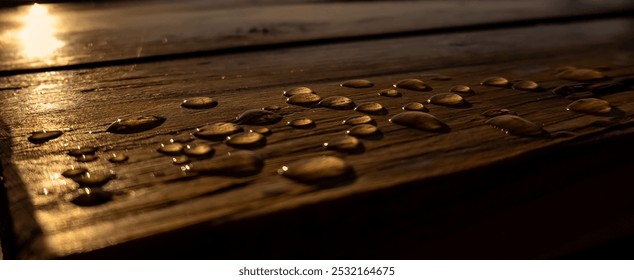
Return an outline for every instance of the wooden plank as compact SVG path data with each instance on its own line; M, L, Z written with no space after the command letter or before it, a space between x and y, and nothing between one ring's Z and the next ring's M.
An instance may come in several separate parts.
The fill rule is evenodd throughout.
M372 204L378 194L388 194L386 213L403 214L408 219L392 221L407 233L409 227L428 230L451 214L447 207L461 204L468 192L487 190L486 183L467 185L433 180L515 159L521 159L528 154L582 142L589 136L600 137L613 130L630 136L634 107L631 90L602 97L624 113L617 118L570 113L564 109L571 101L547 92L532 93L477 85L485 76L502 75L512 79L531 79L549 89L567 82L556 79L554 68L563 65L601 68L608 76L617 77L634 74L632 51L627 47L632 41L631 20L617 19L592 22L425 36L275 50L165 62L3 77L1 120L4 176L15 233L13 258L91 257L102 253L107 256L161 256L152 246L160 245L160 251L186 253L196 244L209 255L246 257L278 253L287 256L301 256L302 250L286 243L283 252L258 251L253 242L272 237L273 242L262 247L284 244L285 237L309 243L318 237L306 233L312 229L335 232L341 221L360 219L357 224L371 227L374 218L361 215L365 211L376 214ZM264 168L258 175L243 177L203 176L188 180L174 180L181 168L172 164L170 158L155 151L176 133L188 133L207 123L232 120L238 113L268 105L280 105L284 121L270 126L273 132L266 146L254 151L266 160ZM320 144L344 133L347 128L340 122L355 112L286 105L281 91L297 86L309 86L323 96L348 95L358 104L370 101L381 102L390 114L375 117L384 138L364 141L365 153L349 155L323 150ZM438 134L408 129L388 122L406 102L423 102L434 93L446 92L455 84L471 85L477 94L466 97L472 106L460 109L429 105L430 112L450 125L451 132ZM316 188L276 175L277 168L296 160L317 155L334 155L344 158L354 167L356 179L334 188ZM118 176L102 188L115 193L114 201L96 207L78 207L68 201L77 191L77 184L59 174L71 166L83 166L96 172L113 170ZM569 137L531 138L511 137L485 124L482 111L509 108L554 134L565 131ZM141 133L122 135L105 132L108 125L119 117L151 113L168 119L160 127ZM434 90L426 93L406 91L401 98L380 97L377 92L404 78L416 78L431 72L452 76L450 81L427 80ZM66 153L75 146L99 146L99 161L79 164ZM202 95L215 97L220 105L210 110L191 110L179 107L181 100ZM42 129L64 129L64 136L40 145L31 144L27 139L31 132ZM510 195L513 185L502 185L501 195L483 196L508 201L493 203L499 208L525 199ZM370 79L376 85L368 89L340 88L340 81L360 77ZM291 129L284 122L297 117L310 117L318 126L310 130ZM131 157L128 163L118 165L107 162L107 153L123 151ZM434 234L459 234L461 228L440 224ZM299 228L268 228L268 221L297 223ZM221 143L214 143L217 156L237 150ZM248 236L261 225L265 234L249 240L227 238ZM419 201L430 203L422 220L411 219L421 211ZM341 209L347 204L356 206L347 213L333 213L323 208ZM520 194L542 190L529 184ZM293 213L311 213L309 221ZM583 244L597 244L605 239L593 239ZM344 231L338 240L352 240ZM283 234L288 230L298 235L291 238ZM209 236L225 239L204 240ZM404 210L396 207L403 200ZM213 251L216 246L227 250Z
M175 54L200 55L217 52L232 52L242 49L256 49L260 46L305 42L312 43L390 36L408 34L412 35L456 28L490 27L494 25L507 26L515 23L534 24L554 19L561 20L570 17L579 17L613 13L627 15L632 8L632 2L627 0L595 1L506 1L477 1L355 1L351 2L289 1L257 1L259 5L253 5L252 1L153 1L138 3L45 4L30 12L31 6L0 10L0 23L3 27L0 44L3 50L0 54L0 74L5 75L28 72L35 69L57 70L72 66L87 67L106 61L112 64L178 58Z

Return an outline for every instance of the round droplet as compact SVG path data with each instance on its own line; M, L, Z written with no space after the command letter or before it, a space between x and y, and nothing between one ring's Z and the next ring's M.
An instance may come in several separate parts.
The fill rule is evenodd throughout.
M360 104L359 105L353 109L359 112L370 114L381 115L387 114L387 111L384 106L379 103L373 102L368 102Z
M378 95L386 97L400 97L403 95L396 89L382 89L378 94Z
M283 92L283 95L289 97L290 97L297 94L315 94L315 92L311 89L307 87L297 87Z
M343 124L354 126L362 124L376 124L376 121L371 117L367 115L363 115L361 116L352 116L345 119L342 123Z
M427 113L415 111L407 111L398 114L391 118L389 121L395 124L417 129L425 131L436 132L446 132L450 129L446 124L432 115Z
M260 128L251 129L250 132L254 132L259 133L265 136L268 136L272 134L272 130L266 127L258 127Z
M239 124L263 125L273 124L279 122L282 118L282 116L276 113L270 111L257 109L251 109L253 110L248 110L242 113L236 117L236 122Z
M321 97L319 95L310 93L301 93L292 96L288 98L286 102L289 104L295 105L304 106L314 105L321 101Z
M354 176L354 168L341 158L330 156L320 156L296 161L284 166L278 170L278 173L283 176L307 184L312 184L332 182L348 178Z
M510 82L506 78L502 77L488 77L481 82L481 85L484 85L498 87L508 87L510 86Z
M520 80L522 81L515 82L512 87L512 88L516 90L527 91L539 91L543 89L539 86L539 84L533 81L525 80Z
M352 80L349 80L344 82L339 85L343 87L354 88L368 88L373 86L375 85L371 82L367 80L361 79L356 79Z
M501 115L492 118L486 121L486 123L496 128L500 129L508 134L518 136L531 137L543 135L545 132L540 126L521 117L513 115Z
M146 131L158 127L167 120L163 117L151 115L142 115L144 116L139 116L122 119L119 119L113 123L108 127L106 131L113 133L124 134L136 133Z
M592 92L586 91L584 92L577 92L570 94L566 96L566 99L573 100L583 99L586 98L590 98L594 97L594 94Z
M82 188L79 192L72 200L71 198L71 203L80 206L86 207L99 205L103 204L112 200L113 194L107 191L96 189Z
M575 69L571 70L563 71L557 74L557 78L565 80L576 81L594 81L601 80L607 78L602 72L596 70L590 69Z
M313 128L316 126L315 125L314 121L308 118L299 118L290 121L286 124L294 128L305 129Z
M185 155L192 157L201 158L210 157L214 155L215 149L210 145L202 143L197 143L199 144L191 145L187 145L183 151Z
M491 118L492 117L494 117L502 115L517 115L517 113L513 111L506 109L491 109L482 113L483 116Z
M110 162L115 163L122 163L128 161L129 157L125 154L121 153L112 153L108 159Z
M159 152L163 154L170 155L176 155L180 154L183 150L184 149L184 145L179 143L171 143L169 144L161 144L161 146L156 150Z
M558 95L567 95L572 94L577 92L581 92L588 91L588 89L591 84L583 83L579 83L581 84L577 84L565 85L559 86L553 89L552 92Z
M28 138L29 141L36 144L40 144L59 137L63 134L63 132L59 130L43 130L41 131L32 132L32 133Z
M340 110L346 110L351 109L355 107L353 100L347 97L341 96L332 96L330 97L325 98L317 104L321 105L320 106L333 109Z
M336 138L323 144L324 148L341 152L348 153L359 153L364 151L364 147L361 141L357 138L353 136L346 136L342 137Z
M431 87L422 81L418 79L405 79L399 81L393 85L394 87L399 88L416 91L431 91L432 89Z
M190 133L184 133L170 138L169 142L172 143L187 143L193 141L194 139L193 135Z
M90 162L95 161L99 159L99 157L93 154L85 154L75 158L79 162Z
M278 111L282 109L283 108L277 105L268 105L270 106L266 106L262 108L263 110L272 111Z
M612 109L610 103L604 100L595 98L586 98L584 99L580 99L575 101L568 105L567 110L583 113L590 114L604 114L609 113Z
M98 150L98 148L96 147L77 147L77 149L70 150L67 154L74 157L80 157L84 155L90 155L95 154Z
M203 175L226 176L235 176L240 177L245 176L249 176L257 174L261 171L264 166L264 161L253 153L245 151L240 151L228 155L217 157L212 159L199 161L191 164L185 170L189 173Z
M424 105L424 104L417 102L412 102L405 104L402 108L403 110L408 111L415 111L426 112L427 110L427 109Z
M233 134L235 135L228 136L225 142L227 145L238 148L255 148L263 146L266 144L266 138L261 134L254 132L242 132L244 133Z
M471 94L475 93L469 86L463 85L457 85L453 87L449 90L452 92L464 94Z
M233 123L222 122L218 122L204 126L198 129L194 134L196 137L209 140L224 140L228 136L243 131L243 128Z
M205 109L212 108L216 106L217 106L218 102L212 98L208 97L195 97L182 101L181 106L185 108L196 109Z
M455 93L440 93L432 96L427 100L428 103L437 105L450 106L457 106L465 104L465 101L462 96L459 95Z
M179 165L188 163L190 162L190 158L188 156L184 155L180 155L172 158L172 162L175 164Z
M104 185L116 176L114 174L102 172L103 173L92 173L88 172L78 177L71 178L76 182L82 187L100 187Z
M61 173L61 175L68 178L72 178L77 177L83 175L88 172L88 170L84 168L71 168Z
M346 133L351 136L362 137L369 137L378 135L380 133L379 129L375 126L370 124L360 124L362 125L358 125L351 127L348 131L347 129Z

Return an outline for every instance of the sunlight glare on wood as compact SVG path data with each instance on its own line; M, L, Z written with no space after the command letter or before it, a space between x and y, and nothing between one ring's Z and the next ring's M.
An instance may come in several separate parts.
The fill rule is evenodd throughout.
M22 28L18 31L18 37L22 45L22 50L25 56L32 58L45 58L51 56L54 52L56 50L64 45L64 43L55 37L56 31L56 18L49 13L47 8L36 3L30 7L28 13L24 15Z

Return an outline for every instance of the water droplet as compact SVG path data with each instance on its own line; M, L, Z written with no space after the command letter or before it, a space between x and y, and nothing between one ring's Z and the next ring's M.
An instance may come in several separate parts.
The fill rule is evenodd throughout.
M583 91L585 92L577 92L570 94L566 96L566 99L572 100L576 100L585 98L589 98L594 97L594 95L593 93L588 91Z
M429 80L444 81L448 81L453 79L449 76L440 74L422 74L421 77L431 79Z
M258 127L260 128L251 129L250 132L254 132L259 133L265 136L268 136L272 134L272 130L266 127Z
M448 132L449 128L446 124L434 116L430 114L422 112L414 111L407 111L398 114L392 117L389 121L395 124L417 129L425 131L436 132Z
M70 150L67 154L74 157L80 157L84 155L90 155L94 154L98 151L98 147L79 147L78 145L77 149Z
M449 90L452 92L466 94L471 94L475 93L469 86L463 85L457 85L453 87Z
M506 78L502 77L488 77L481 82L481 85L484 85L498 87L508 87L510 86L510 82Z
M84 189L79 190L79 194L74 197L71 201L75 205L87 207L92 206L103 204L112 200L113 194L107 191L96 189L82 188Z
M179 143L171 143L169 144L161 144L161 147L157 149L157 151L163 154L170 155L176 155L180 154L183 150L184 149L184 145Z
M233 147L240 148L255 148L263 146L266 144L266 138L261 134L254 132L244 132L236 134L227 137L225 144Z
M308 118L300 118L292 120L286 123L288 125L295 128L304 129L308 129L316 127L314 121Z
M112 133L125 134L136 133L149 130L158 127L167 120L163 117L151 115L142 115L144 116L139 116L122 119L119 119L113 123L108 127L106 131Z
M27 137L29 141L36 144L40 144L59 137L63 134L63 132L59 130L44 130L40 131L32 132L31 136Z
M290 97L297 94L315 94L315 92L311 89L307 87L297 87L283 92L283 95L289 97Z
M482 113L483 116L491 118L492 117L494 117L502 115L517 115L517 113L513 111L506 109L491 109Z
M266 106L262 108L263 110L272 111L278 111L282 109L283 108L277 105L268 105L270 106Z
M417 111L424 112L428 111L424 104L417 102L412 102L405 104L402 108L403 110L408 111Z
M555 67L555 72L559 73L567 71L575 70L576 68L577 67L569 66L560 66L556 68Z
M187 145L184 150L184 154L191 157L202 158L211 157L215 153L215 149L210 145L202 143L199 143L195 145Z
M187 143L193 141L194 139L191 133L184 133L170 138L169 142L172 143Z
M83 175L88 172L88 170L84 168L71 168L61 173L61 175L68 178L72 178L77 177Z
M379 135L380 131L376 126L369 124L360 124L362 125L358 125L351 127L348 131L347 129L346 133L351 136L362 137L370 137L374 136Z
M463 98L463 97L455 93L440 93L432 96L426 101L431 104L447 106L454 107L466 104L466 102Z
M252 109L246 111L242 113L236 117L236 122L239 124L263 125L273 124L279 122L282 118L282 116L276 113L269 111L257 109Z
M353 136L345 136L343 137L339 137L327 142L323 144L324 148L341 152L348 153L360 153L364 151L364 147L361 141L357 138Z
M563 71L557 74L557 78L565 80L576 81L593 81L602 80L608 78L601 72L596 70L590 69L575 69L571 70Z
M188 156L184 155L180 155L172 158L172 162L175 164L179 165L188 163L190 162L190 158Z
M590 85L591 84L581 83L580 84L576 84L566 85L559 86L553 89L552 92L558 95L568 95L573 93L587 91Z
M595 98L586 98L584 99L580 99L573 102L567 106L567 110L583 113L590 114L604 114L609 113L612 109L610 103L604 100Z
M307 106L317 104L320 100L321 102L321 98L319 95L310 93L301 93L292 96L288 98L286 102L289 104L303 106Z
M95 161L99 159L99 157L93 154L85 154L78 157L76 157L76 161L81 162L90 162Z
M520 80L522 81L515 82L512 87L512 88L516 90L527 91L538 91L542 90L538 83L528 80Z
M396 89L382 89L378 94L378 95L386 97L400 97L403 95Z
M181 104L181 106L185 108L196 109L205 109L212 108L216 106L217 106L218 102L212 98L208 97L195 97L190 99L184 100Z
M341 158L330 156L321 156L317 157L299 160L286 165L279 169L278 173L283 176L293 180L308 184L326 183L339 181L350 178L354 175L354 168Z
M394 87L399 88L416 91L431 91L432 89L431 87L422 81L418 79L405 79L399 81L393 85Z
M545 131L540 126L521 117L513 115L501 115L492 118L486 121L486 123L496 128L500 129L508 134L518 136L532 137L537 136L544 135Z
M367 115L364 115L360 116L352 116L345 119L342 123L343 124L349 125L353 126L363 124L376 124L376 121L371 117Z
M88 172L78 177L71 178L76 182L83 187L100 187L106 184L112 179L116 176L112 173L100 172L102 173L92 173Z
M320 106L333 109L340 110L346 110L351 109L355 107L353 100L347 97L341 96L332 96L330 97L325 98L317 104L321 105Z
M339 85L343 87L354 88L368 88L373 86L375 85L371 82L367 80L361 79L356 79L352 80L349 80L344 82Z
M629 88L625 84L613 82L608 82L604 83L599 83L589 86L588 90L597 95L601 95L615 93L623 91L625 91Z
M383 115L387 114L387 111L384 106L379 103L373 102L368 102L360 104L353 110L364 113L371 114L379 115Z
M228 136L243 131L243 128L233 123L221 122L211 124L207 125L200 128L194 134L196 137L209 140L217 140L215 141L224 140Z
M121 153L112 153L108 160L113 163L122 163L128 161L129 157L125 154Z
M253 153L248 151L240 151L228 155L222 156L207 160L200 161L190 164L189 168L187 171L188 173L199 174L223 176L238 176L238 177L254 175L260 172L264 165L264 161Z

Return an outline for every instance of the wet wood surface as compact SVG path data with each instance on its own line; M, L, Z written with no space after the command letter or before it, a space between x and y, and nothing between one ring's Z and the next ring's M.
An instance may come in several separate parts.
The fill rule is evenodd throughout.
M36 70L0 78L0 119L3 175L8 205L3 214L12 220L12 227L3 231L5 254L12 258L193 258L289 258L558 258L634 233L628 188L617 182L633 167L626 159L633 153L626 145L632 137L633 92L631 87L600 96L614 107L611 114L589 115L565 110L572 101L550 91L557 86L574 83L556 78L558 66L598 69L612 80L634 74L632 18L610 16L588 20L570 20L542 25L524 24L428 34L406 34L381 38L276 47L120 65L98 65L60 71ZM233 121L241 112L272 105L280 106L281 122L265 126L272 130L265 146L251 150L266 162L260 173L248 176L211 176L183 177L182 166L173 164L171 158L156 151L176 135L192 133L201 126L220 121ZM381 134L369 139L361 139L366 151L352 155L323 149L323 143L343 135L350 128L340 122L359 111L288 105L282 92L297 86L308 86L323 98L338 95L352 98L356 104L378 101L388 110L386 115L373 115ZM450 129L441 133L420 131L388 122L408 102L422 102L459 84L471 86L475 93L462 95L469 103L459 109L426 103L429 113L446 122ZM354 168L355 178L332 183L327 187L302 183L278 175L278 169L297 160L325 155L341 157ZM99 188L115 194L111 202L82 208L70 202L78 193L78 184L60 174L71 167L116 174L116 178ZM254 40L252 44L275 44L288 41L397 32L428 27L407 22L376 30L360 18L354 23L341 23L342 29L327 28L311 35ZM486 123L485 111L507 109L543 127L546 133L537 137L510 136ZM166 118L162 125L144 132L122 135L105 131L118 117L154 115ZM489 75L538 82L545 90L536 92L479 85ZM426 92L402 90L402 97L379 97L378 92L407 77L422 79L434 90ZM205 50L237 47L231 39L208 45L201 42L210 38L175 49L158 47L147 55ZM127 58L130 47L107 48L105 55L77 55L74 63ZM182 100L207 95L219 103L212 109L196 110L180 107ZM67 153L77 147L98 147L96 162L79 163ZM27 141L33 130L64 130L63 136L38 145ZM221 142L196 139L192 143L211 143L216 150L214 159L238 150ZM374 87L359 89L340 87L340 82L359 78L373 81ZM312 118L317 125L311 129L289 128L287 121L302 117ZM107 160L110 153L126 153L130 159L118 165ZM116 37L132 47L139 34L133 32ZM11 59L15 63L4 70L42 66ZM355 3L369 9L382 9L384 2ZM330 4L319 3L318 15L327 14ZM398 4L425 9L425 1ZM434 28L454 25L440 20ZM246 130L259 126L243 125Z

